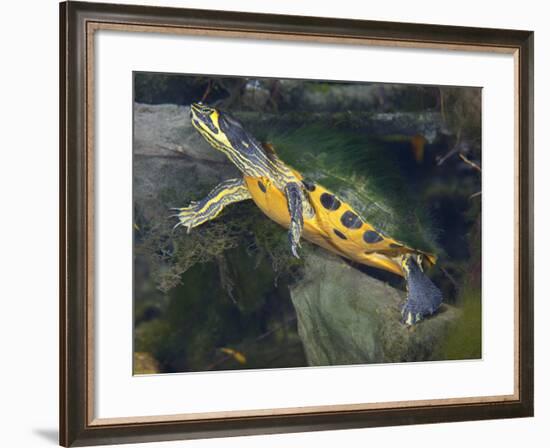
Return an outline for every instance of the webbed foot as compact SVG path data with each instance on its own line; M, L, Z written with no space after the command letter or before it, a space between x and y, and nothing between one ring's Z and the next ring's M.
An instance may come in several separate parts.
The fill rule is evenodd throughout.
M187 228L187 234L192 228L197 227L206 222L213 219L220 214L224 207L230 204L252 198L242 178L237 179L231 179L224 181L215 187L208 195L198 202L193 201L186 207L178 208L174 208L178 213L171 216L177 217L179 221L174 227L174 229L181 225Z
M401 310L402 323L409 326L413 325L424 319L424 318L433 314L438 310L442 302L443 297L441 292L433 282L425 275L420 266L420 260L413 256L409 256L403 261L403 266L406 272L408 294L407 299Z
M201 213L201 204L193 201L187 207L177 208L171 209L179 212L171 216L178 218L178 223L174 227L174 229L180 226L187 227L187 233L189 233L191 229L198 226L208 220Z

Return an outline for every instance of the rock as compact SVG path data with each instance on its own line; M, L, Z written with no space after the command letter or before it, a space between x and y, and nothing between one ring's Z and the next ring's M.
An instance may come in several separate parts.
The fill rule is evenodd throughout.
M441 359L443 346L449 331L460 315L458 309L444 304L437 314L410 328L400 323L400 306L405 298L405 293L365 274L338 258L320 250L315 250L305 258L305 277L291 289L291 295L298 319L298 329L309 365L315 366L420 361Z
M181 156L205 161L225 163L226 159L223 154L215 150L193 129L190 118L190 107L167 104L161 105L148 105L135 103L134 108L134 154L138 156L174 156L176 152Z
M144 218L149 221L168 216L170 207L181 207L187 205L188 201L208 191L224 179L238 176L238 172L222 153L214 149L193 129L189 119L189 108L173 105L150 105L134 104L134 200L144 214Z

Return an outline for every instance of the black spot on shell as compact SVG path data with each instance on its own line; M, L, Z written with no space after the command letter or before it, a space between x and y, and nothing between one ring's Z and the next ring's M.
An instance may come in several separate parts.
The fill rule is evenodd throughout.
M264 184L260 181L258 181L258 185L260 189L263 193L266 193L266 188Z
M336 229L333 229L334 233L340 238L344 240L348 239L347 238L343 233Z
M362 222L360 218L354 213L348 210L344 213L342 215L340 219L341 223L347 228L354 229L358 229L362 226Z
M302 183L306 189L310 192L311 192L315 191L316 187L317 186L313 183L305 180L302 180Z
M340 207L341 203L334 195L327 193L323 193L320 198L321 203L325 209L333 211L338 209Z
M372 244L377 243L383 240L382 236L380 236L377 232L370 230L368 230L364 232L363 237L364 241L369 244Z

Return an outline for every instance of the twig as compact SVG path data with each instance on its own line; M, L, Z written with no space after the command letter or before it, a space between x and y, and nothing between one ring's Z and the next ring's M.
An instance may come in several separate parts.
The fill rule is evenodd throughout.
M469 200L470 200L476 197L481 196L482 192L480 191L477 192L469 196Z
M258 336L255 340L255 341L259 341L265 338L279 330L284 328L285 327L290 323L296 320L297 318L296 316L292 316L284 321L283 322L282 324L271 330Z
M209 80L207 86L207 87L200 101L203 102L204 102L210 93L212 88L212 82L213 81Z
M226 258L222 255L217 258L220 280L222 287L226 290L229 297L234 305L238 306L237 300L235 298L233 292L235 286L233 281L230 276L229 271L228 264Z
M440 269L443 273L451 282L457 291L459 289L458 284L451 274L443 267L441 266L439 266Z
M463 154L459 154L459 157L467 164L471 167L479 172L481 172L482 171L480 166L475 163L467 158Z
M451 150L443 156L437 161L437 166L441 166L447 159L456 153L459 152L462 146L461 138L461 134L462 130L460 128L457 133L456 140L455 144Z

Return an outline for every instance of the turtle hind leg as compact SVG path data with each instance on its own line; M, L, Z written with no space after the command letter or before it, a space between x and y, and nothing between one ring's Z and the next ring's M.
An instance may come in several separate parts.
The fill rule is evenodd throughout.
M295 182L289 182L285 187L284 191L287 199L287 204L290 217L290 223L288 235L292 253L296 258L300 258L298 254L298 249L301 245L300 244L301 233L302 233L304 223L303 212L303 207L304 195L301 186Z
M178 213L173 216L178 218L179 222L176 224L175 228L181 225L187 228L187 233L192 228L197 227L206 222L213 219L220 214L224 207L230 204L252 198L242 178L225 180L219 184L205 197L201 200L196 202L191 202L187 207L177 208Z
M408 294L407 299L401 310L402 320L403 323L410 326L415 324L426 317L435 313L439 308L442 302L443 297L441 292L437 286L425 275L421 267L422 265L421 255L412 255L408 254L403 257L402 265L407 283L407 288Z

